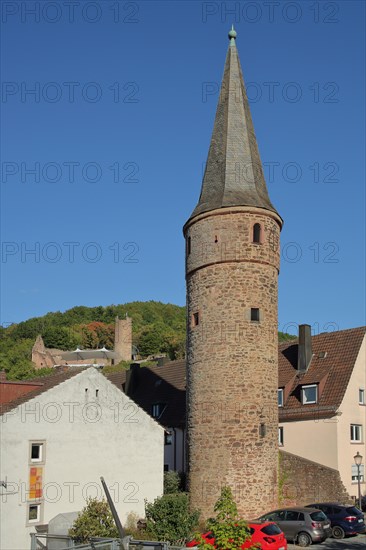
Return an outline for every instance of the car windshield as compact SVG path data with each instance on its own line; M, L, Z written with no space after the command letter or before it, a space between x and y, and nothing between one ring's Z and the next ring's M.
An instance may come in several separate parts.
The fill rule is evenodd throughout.
M269 535L276 535L281 534L282 531L281 530L278 526L274 524L269 524L271 525L264 526L261 530L264 534Z
M321 511L320 510L315 512L314 512L310 514L311 519L314 521L323 521L327 520L327 518L325 514Z
M346 508L347 513L351 514L358 515L360 514L360 510L353 506L349 507Z

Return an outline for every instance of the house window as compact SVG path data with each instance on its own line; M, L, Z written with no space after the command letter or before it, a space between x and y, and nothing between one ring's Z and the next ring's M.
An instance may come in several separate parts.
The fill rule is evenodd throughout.
M283 427L279 427L278 430L278 442L279 446L283 446L284 444L284 429Z
M283 407L283 396L284 390L282 389L278 389L278 405L279 407Z
M260 320L260 312L259 308L251 308L251 321L254 322L259 322Z
M311 384L313 385L302 386L301 392L302 398L302 404L312 404L317 403L317 389L318 389L316 384Z
M358 482L358 478L361 483L365 482L364 481L364 464L361 464L359 467L359 479L358 476L358 468L356 464L352 464L352 482Z
M165 432L165 445L171 445L173 440L173 436L171 432Z
M169 470L169 465L168 464L164 464L164 472L168 472Z
M30 446L30 462L34 463L35 462L42 462L44 459L44 447L43 443L31 443Z
M156 403L152 405L152 417L158 419L161 415L166 405L162 403Z
M29 523L33 523L40 522L41 510L41 505L40 503L34 504L33 503L28 505L28 518L27 518Z
M362 425L358 424L351 424L350 427L350 434L351 442L362 442L362 435L363 437L362 430Z
M193 312L192 320L192 324L194 327L199 325L200 319L199 312L195 312L194 314Z
M365 403L365 390L360 388L359 391L359 404L364 405Z
M261 226L259 223L255 223L253 227L253 243L260 243L261 241Z

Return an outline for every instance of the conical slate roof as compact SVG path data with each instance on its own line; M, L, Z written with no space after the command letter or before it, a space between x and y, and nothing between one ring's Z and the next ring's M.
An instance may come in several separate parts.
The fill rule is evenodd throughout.
M226 59L222 84L206 166L199 201L190 218L202 213L221 208L235 206L250 206L262 208L277 213L269 198L264 176L251 116L238 54L235 42L236 32L232 29L229 34L230 42Z

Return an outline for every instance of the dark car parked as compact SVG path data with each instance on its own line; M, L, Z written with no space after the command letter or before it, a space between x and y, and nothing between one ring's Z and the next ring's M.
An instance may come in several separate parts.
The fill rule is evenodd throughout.
M290 507L292 508L279 509L266 514L259 518L260 521L272 521L278 524L278 525L285 535L286 539L294 541L298 545L302 547L308 546L314 542L321 542L328 538L331 534L330 522L324 513L318 509L306 507Z
M312 503L305 507L316 508L322 511L327 516L331 523L332 531L332 536L337 539L341 539L348 535L353 535L365 532L366 527L364 521L364 514L359 509L354 506L347 506L336 503Z

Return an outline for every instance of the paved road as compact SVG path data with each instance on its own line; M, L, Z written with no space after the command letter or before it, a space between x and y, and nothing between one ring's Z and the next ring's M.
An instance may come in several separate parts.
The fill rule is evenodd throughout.
M349 537L342 540L336 540L332 538L328 538L327 540L320 544L315 544L310 546L308 550L366 550L366 534L358 535L354 537ZM299 546L288 544L288 550L299 550Z

